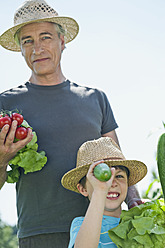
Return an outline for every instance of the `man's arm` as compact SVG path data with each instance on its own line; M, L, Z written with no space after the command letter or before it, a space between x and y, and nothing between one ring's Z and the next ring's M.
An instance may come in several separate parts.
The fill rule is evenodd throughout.
M120 147L117 135L115 130L113 130L109 132L102 135L102 137L109 137L113 139L118 145Z
M6 173L7 166L2 166L2 168L0 168L0 190L2 188L6 180L7 176L7 171Z
M13 121L9 131L9 125L5 125L2 129L0 133L0 189L2 188L6 180L7 175L7 171L6 173L8 163L16 154L19 150L23 148L26 144L30 142L33 136L32 134L32 130L30 129L28 129L28 134L26 138L17 142L14 143L15 132L17 127L17 121Z

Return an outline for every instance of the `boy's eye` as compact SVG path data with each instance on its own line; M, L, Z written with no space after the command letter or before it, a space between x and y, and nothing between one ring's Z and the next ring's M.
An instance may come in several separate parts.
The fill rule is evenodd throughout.
M124 178L124 176L119 174L120 175L116 175L116 178Z

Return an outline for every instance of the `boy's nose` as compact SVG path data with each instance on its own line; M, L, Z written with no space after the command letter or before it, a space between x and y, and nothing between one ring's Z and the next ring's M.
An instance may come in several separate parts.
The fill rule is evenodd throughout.
M116 187L117 183L116 179L114 177L114 181L113 179L111 187Z

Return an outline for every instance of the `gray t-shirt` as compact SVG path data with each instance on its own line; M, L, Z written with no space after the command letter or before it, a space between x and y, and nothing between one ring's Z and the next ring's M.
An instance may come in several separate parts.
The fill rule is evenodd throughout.
M24 117L37 133L38 139L39 150L44 150L48 158L48 161L41 171L27 174L25 176L22 172L19 182L16 184L17 200L18 222L18 237L21 238L44 233L61 232L69 232L71 221L77 216L81 216L85 214L88 203L86 199L79 194L70 191L63 188L61 184L61 178L67 171L75 167L76 163L76 154L78 149L84 141L98 138L103 134L116 129L117 125L115 120L109 103L105 94L99 90L86 87L80 86L68 80L58 85L48 86L35 85L28 82L16 88L3 92L0 96L0 109L12 110L17 108L22 113Z

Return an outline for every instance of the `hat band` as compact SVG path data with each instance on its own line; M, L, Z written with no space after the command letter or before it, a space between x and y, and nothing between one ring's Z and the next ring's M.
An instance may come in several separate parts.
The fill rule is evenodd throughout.
M119 157L112 157L104 159L104 161L109 160L119 160L117 159L122 160L124 159L120 157Z

